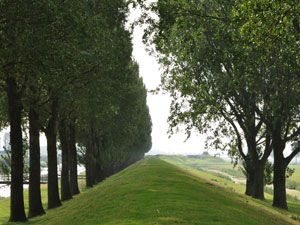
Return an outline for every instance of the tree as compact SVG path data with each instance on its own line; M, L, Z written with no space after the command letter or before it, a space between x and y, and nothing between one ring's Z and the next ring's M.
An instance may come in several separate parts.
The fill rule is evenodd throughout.
M11 174L11 157L10 150L5 148L4 147L4 152L5 154L0 155L0 168L1 174L5 176L7 180L10 180Z
M125 28L126 17L128 10L128 3L122 0L100 2L91 0L82 2L73 0L61 2L53 1L26 2L5 0L0 2L1 22L0 27L1 51L0 84L2 96L7 95L0 99L1 109L0 117L2 126L8 122L11 128L11 212L10 221L27 221L24 210L23 191L23 173L24 169L22 145L22 124L29 125L30 146L29 209L29 218L45 213L42 207L40 191L40 159L39 138L40 130L46 134L48 158L48 208L53 208L61 205L59 197L57 169L57 133L59 133L63 154L62 200L67 199L73 194L79 193L77 179L76 143L81 141L77 134L81 132L88 132L84 138L86 153L87 176L91 181L92 185L103 178L102 170L114 168L114 172L120 169L125 160L133 161L140 157L145 152L145 146L134 138L141 138L146 141L149 148L151 128L149 113L145 104L140 105L143 119L147 119L147 126L131 121L128 127L130 131L124 139L119 136L114 137L114 141L120 140L116 146L108 145L109 157L105 159L108 166L103 169L101 155L105 142L105 137L109 137L115 129L120 129L116 123L116 116L120 111L120 102L124 100L119 92L131 95L131 87L145 99L145 92L135 70L131 69L132 61L131 57L132 49L130 34ZM138 135L137 127L148 130ZM140 151L137 155L127 153L133 150ZM127 82L125 88L121 89L123 80ZM136 116L137 108L131 108ZM131 81L135 81L133 85L129 85ZM139 99L135 95L134 100ZM120 147L119 153L116 147ZM138 147L143 148L142 152Z
M283 153L287 144L295 142L299 139L299 62L299 45L298 20L299 4L293 1L273 1L273 2L261 0L256 2L245 2L237 5L235 12L239 22L241 23L240 32L245 41L243 46L250 54L255 52L257 60L252 63L261 70L256 71L256 89L259 87L263 102L255 111L268 127L269 133L272 135L274 155L274 191L273 206L287 209L285 181L285 174L288 165L295 156L300 150L300 148L295 149L292 153L285 157Z
M237 25L232 21L234 2L222 1L194 1L190 2L184 1L159 1L151 6L150 10L159 16L159 20L157 21L146 16L145 20L149 26L146 32L145 41L149 44L154 44L159 62L166 68L162 78L162 89L170 93L173 100L171 106L171 114L169 118L170 130L181 124L185 124L188 137L193 127L202 133L211 131L217 139L214 143L217 147L221 147L220 135L224 135L236 141L237 149L244 161L253 164L254 175L249 174L248 178L254 183L252 197L264 199L263 180L265 163L272 150L270 133L266 132L263 121L257 117L255 109L261 102L260 96L252 91L252 81L248 79L249 73L253 68L249 62L255 60L255 55L248 55L243 48L243 42ZM242 144L244 139L247 145L247 154L243 153ZM260 155L257 151L258 144L262 146L264 151Z
M38 106L37 102L38 100L36 97L36 91L35 87L31 84L31 91L34 97L32 99L29 110L29 131L30 153L30 165L29 188L29 210L28 217L30 218L39 215L45 214L42 204L41 198L40 181L41 168L40 161L40 142L39 138L40 138L39 116L37 106Z

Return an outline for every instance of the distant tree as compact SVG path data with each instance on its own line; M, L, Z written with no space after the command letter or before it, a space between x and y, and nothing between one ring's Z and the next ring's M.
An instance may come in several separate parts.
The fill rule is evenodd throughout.
M0 154L0 175L4 175L8 181L10 181L11 175L11 149L8 148L8 150L4 145L4 154ZM28 148L28 144L26 140L23 140L23 161L24 165L23 176L23 181L28 181L29 175L29 165Z
M1 175L5 176L7 180L10 180L11 172L11 157L10 150L5 148L4 146L4 154L1 154L0 157L0 167Z
M205 151L201 154L205 156L209 156L209 155L208 151Z

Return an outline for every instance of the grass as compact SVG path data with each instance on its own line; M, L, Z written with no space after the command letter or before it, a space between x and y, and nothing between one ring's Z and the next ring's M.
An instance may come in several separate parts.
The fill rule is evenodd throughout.
M192 174L161 160L156 157L149 157L112 176L93 188L88 190L68 201L64 202L63 206L56 209L48 210L46 215L32 219L27 224L98 224L112 225L116 224L125 225L143 224L141 225L154 224L207 224L212 225L216 224L245 225L274 224L272 225L295 224L299 223L282 214L280 210L275 210L268 206L269 202L256 201L243 195L236 194L219 186L208 180L210 176L214 179L213 175L200 179L196 175ZM7 206L7 202L0 200L0 207ZM8 219L8 211L4 211L6 212L5 221ZM2 208L0 212L3 213ZM9 224L5 222L2 224Z
M198 170L203 170L208 171L213 170L217 170L221 172L225 173L229 176L233 176L237 178L244 178L244 174L242 172L239 168L239 166L233 168L232 164L220 158L211 156L201 156L201 158L191 158L181 155L162 155L164 156L160 156L160 158L166 161L179 166L181 167L183 166L188 168L192 168Z
M200 170L195 167L191 166L190 159L184 156L170 156L164 155L166 156L160 156L160 158L183 169L185 171L193 175L201 178L213 183L214 184L227 189L228 190L235 192L239 194L244 194L245 190L245 184L236 184L232 181L225 179L220 176L216 176L213 172L205 171L202 170L202 162L198 160ZM263 205L268 210L276 211L290 217L296 217L300 220L299 216L300 208L300 200L296 199L300 197L300 192L296 191L288 191L287 200L289 208L289 211L281 210L272 207L273 192L274 191L270 188L265 187L265 201L255 200L257 199L250 199L255 205L260 207ZM223 163L212 165L212 167L216 170L224 172L223 168L232 168L232 166L229 162L223 161ZM297 181L298 177L300 181L300 165L298 171L296 167L295 174L287 180L292 178ZM209 163L210 159L215 160L214 157L207 157L204 163L204 165L206 168Z
M7 220L8 221L10 213L10 199L8 198L0 198L0 224L6 224ZM42 201L44 209L47 209L47 203L48 205L47 198L47 185L45 184L41 184L41 193ZM26 213L28 210L28 189L25 189L24 192L24 202ZM78 181L80 191L85 191L85 182L81 180ZM12 224L11 222L10 224Z
M300 191L300 165L290 165L289 167L296 170L294 172L288 179L287 177L287 182L286 184L288 188Z

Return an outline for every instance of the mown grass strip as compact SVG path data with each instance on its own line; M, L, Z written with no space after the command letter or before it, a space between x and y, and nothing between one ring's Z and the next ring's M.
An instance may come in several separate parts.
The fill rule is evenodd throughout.
M266 210L259 206L253 206L247 199L218 186L187 173L181 169L155 157L149 157L124 170L92 188L77 196L72 200L65 202L63 206L57 209L47 210L47 215L32 219L26 224L100 224L111 225L118 224L123 225L144 224L213 224L247 225L272 224L276 225L291 224L297 224L296 222L288 218Z

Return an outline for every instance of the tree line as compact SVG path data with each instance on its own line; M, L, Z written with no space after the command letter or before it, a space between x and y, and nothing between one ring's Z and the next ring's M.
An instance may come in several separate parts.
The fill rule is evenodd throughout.
M271 1L265 0L253 1L197 0L187 1L183 0L165 1L159 0L150 4L145 1L139 1L143 13L138 22L147 25L144 41L153 46L152 51L164 68L162 79L161 89L170 93L172 98L171 113L169 120L171 134L176 131L175 127L184 124L188 136L193 129L211 135L208 144L218 149L226 150L233 159L242 161L244 165L247 179L246 194L264 200L264 183L265 169L272 151L274 156L273 171L273 181L274 189L273 206L287 209L285 180L288 166L291 161L300 151L299 139L300 135L300 78L299 43L300 33L299 18L300 4L295 1ZM291 153L285 148L289 145L293 146Z
M48 169L48 208L61 206L61 201L66 200L79 193L77 175L78 150L86 168L86 185L90 187L116 172L141 159L151 147L151 120L146 102L147 91L139 74L138 65L132 58L131 34L126 28L129 2L121 0L87 1L61 1L45 0L37 1L5 0L0 2L0 92L0 114L1 128L10 126L11 162L11 204L9 221L27 221L24 208L23 187L23 146L24 134L28 133L29 145L29 218L45 213L41 200L40 177L40 131L45 134L47 141ZM58 142L62 151L61 196L59 196L57 165L57 146Z

